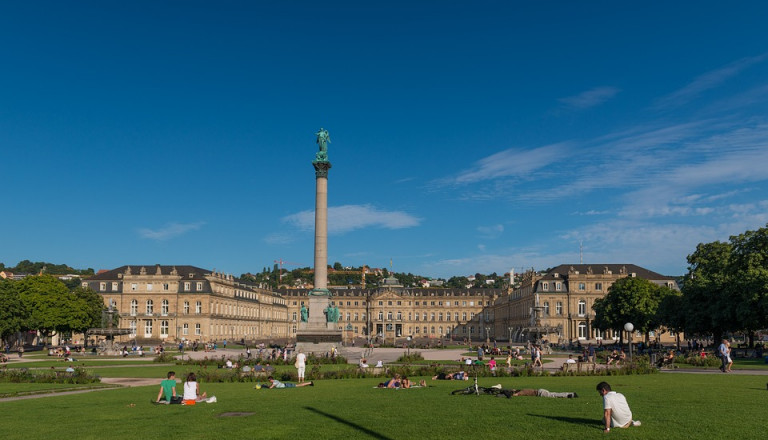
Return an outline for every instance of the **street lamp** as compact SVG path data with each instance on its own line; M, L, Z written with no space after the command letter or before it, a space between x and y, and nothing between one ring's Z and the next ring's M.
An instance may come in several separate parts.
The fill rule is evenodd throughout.
M409 336L406 338L407 342L407 355L409 359L410 353L410 348L411 340L412 340L411 336Z
M626 331L627 331L629 340L629 346L630 364L632 361L632 333L634 329L634 325L632 323L628 322L624 325L625 332Z

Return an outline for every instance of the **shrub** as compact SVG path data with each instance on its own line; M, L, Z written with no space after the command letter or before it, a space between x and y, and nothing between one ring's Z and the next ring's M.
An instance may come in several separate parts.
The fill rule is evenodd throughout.
M415 353L408 354L404 353L403 355L398 358L396 362L401 363L413 363L419 361L423 361L424 359L421 353L417 352L413 352Z
M68 373L60 371L49 370L31 371L25 368L19 369L6 369L0 370L0 382L7 383L48 383L71 384L83 384L96 383L100 382L100 378L90 371L80 367L74 367L74 372Z

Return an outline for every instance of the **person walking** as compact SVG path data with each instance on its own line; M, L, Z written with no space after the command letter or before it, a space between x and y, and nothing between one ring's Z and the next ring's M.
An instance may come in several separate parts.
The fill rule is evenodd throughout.
M723 373L727 373L728 353L728 343L727 339L723 339L718 349L717 353L721 360L721 364L720 369Z
M298 383L301 384L304 382L306 365L306 356L303 352L300 348L296 357L295 366L297 368L298 378Z
M606 382L600 382L596 388L599 393L603 398L603 404L604 414L603 418L604 426L604 432L609 433L612 428L626 428L630 426L640 426L642 422L632 419L632 413L629 407L626 399L623 394L612 391L611 386Z

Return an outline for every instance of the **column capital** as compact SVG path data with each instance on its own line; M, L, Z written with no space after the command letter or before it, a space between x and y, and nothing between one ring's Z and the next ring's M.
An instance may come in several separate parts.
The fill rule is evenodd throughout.
M316 171L316 178L328 178L328 171L332 166L329 161L320 161L315 160L312 163Z

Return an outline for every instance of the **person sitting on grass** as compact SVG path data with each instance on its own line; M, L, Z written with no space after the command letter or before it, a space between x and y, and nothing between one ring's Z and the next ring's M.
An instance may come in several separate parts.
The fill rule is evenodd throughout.
M202 401L207 400L207 393L203 392L201 396L200 394L199 385L196 380L196 376L194 372L188 374L186 381L183 386L184 391L183 396L183 404L188 405L194 405L198 402Z
M160 385L160 389L157 397L155 401L157 403L162 403L166 404L177 403L175 404L181 403L181 401L176 394L176 380L174 371L169 371L167 374L167 379L162 380Z
M295 384L286 382L282 382L276 379L272 376L268 376L268 380L270 383L269 389L291 388L309 386L314 386L314 381L299 383L301 384Z

